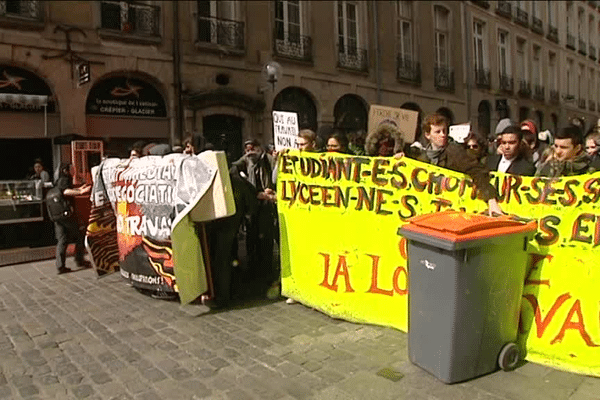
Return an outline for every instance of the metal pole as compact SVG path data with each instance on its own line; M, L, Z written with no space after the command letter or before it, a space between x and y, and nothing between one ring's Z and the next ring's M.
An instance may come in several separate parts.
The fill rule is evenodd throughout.
M181 88L180 51L179 15L178 1L172 1L173 9L173 74L175 98L175 129L174 136L178 138L182 143L183 139L183 112L181 94Z
M465 50L466 82L466 92L467 108L467 118L470 123L471 121L471 128L474 125L471 120L471 92L472 88L471 81L471 73L470 54L469 47L471 42L470 38L469 19L468 21L467 8L465 2L461 2L461 7L463 8L463 12L465 35Z
M377 89L376 87L377 104L382 104L381 84L382 80L381 76L380 55L380 51L378 29L378 22L377 1L371 2L373 18L373 27L375 43L375 59L376 77L376 81Z

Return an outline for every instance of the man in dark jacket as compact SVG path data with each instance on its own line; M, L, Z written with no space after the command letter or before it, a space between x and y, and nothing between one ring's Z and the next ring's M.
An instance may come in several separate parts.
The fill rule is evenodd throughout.
M75 260L78 267L89 267L88 263L84 258L85 253L84 236L80 231L74 215L67 215L63 218L55 219L54 222L55 235L57 240L56 253L56 265L58 274L61 274L72 271L65 266L67 245L69 236L74 239L76 248ZM85 185L78 188L73 188L70 170L70 164L64 163L60 165L59 175L55 187L66 197L81 195L91 192L91 185Z
M503 214L497 202L497 194L496 190L490 183L489 170L479 162L474 154L470 153L462 146L456 143L448 143L448 121L442 114L433 114L426 117L423 123L423 131L428 143L425 149L418 158L419 160L469 175L477 188L482 194L484 199L488 204L488 209L489 215Z
M556 136L555 141L552 148L552 152L546 161L540 167L536 172L535 176L555 177L579 175L594 172L594 168L590 168L590 160L583 148L583 138L581 130L579 127L571 125L560 130Z
M500 140L499 145L502 154L494 154L487 157L487 164L490 171L497 171L515 175L532 176L535 174L535 166L526 157L524 153L523 133L520 127L515 125L510 125L503 130L499 137Z

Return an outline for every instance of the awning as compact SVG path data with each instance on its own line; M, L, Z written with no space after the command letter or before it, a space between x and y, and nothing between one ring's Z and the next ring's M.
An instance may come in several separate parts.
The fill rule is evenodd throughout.
M11 105L15 105L32 106L36 107L48 105L48 95L32 95L18 94L4 93L0 93L0 103L7 103Z

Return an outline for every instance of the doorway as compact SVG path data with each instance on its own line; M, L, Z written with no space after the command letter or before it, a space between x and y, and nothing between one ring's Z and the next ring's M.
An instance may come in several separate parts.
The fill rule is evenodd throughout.
M220 114L217 114L203 117L203 140L202 147L205 148L209 142L214 146L214 150L220 150L226 153L228 165L240 158L243 154L242 132L243 118L230 115Z

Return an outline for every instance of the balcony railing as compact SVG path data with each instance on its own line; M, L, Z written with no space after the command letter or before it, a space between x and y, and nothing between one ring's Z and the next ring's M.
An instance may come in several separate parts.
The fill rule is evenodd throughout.
M588 100L588 107L590 111L595 111L596 109L596 105L595 101L591 100Z
M420 63L411 60L398 55L397 58L397 80L404 81L419 84L421 83L421 72Z
M571 49L573 50L577 49L574 47L576 46L575 43L576 41L575 36L569 33L567 33L567 40L566 47Z
M577 104L578 102L578 107L581 109L585 109L586 107L586 100L582 98L579 98Z
M595 61L597 59L596 54L596 47L591 44L589 46L589 50L588 52L589 58Z
M516 10L515 22L525 27L528 27L529 21L529 17L527 12L517 7Z
M441 90L454 91L455 86L454 79L454 72L452 68L444 66L434 66L434 84L437 89Z
M477 5L485 9L487 9L491 6L490 5L489 1L485 0L473 0L472 2Z
M547 39L557 43L559 42L558 32L558 28L553 26L549 24L548 26L548 30Z
M160 7L151 5L133 3L122 1L101 1L101 28L116 31L123 33L144 36L159 36Z
M514 81L512 77L508 75L503 74L499 74L499 86L501 91L512 93L514 89L513 88Z
M360 71L364 72L368 71L368 53L366 49L362 49L357 47L349 47L340 45L338 48L338 67Z
M529 82L525 80L520 80L519 82L519 86L518 95L522 97L530 97L531 95L531 86Z
M312 41L311 37L302 35L297 35L293 36L289 36L284 39L275 37L274 42L274 53L278 56L284 57L297 60L308 61L312 61Z
M558 104L559 102L559 97L560 99L559 92L556 90L550 90L549 94L549 98L550 102L554 104Z
M490 71L489 69L481 68L476 68L475 71L475 82L477 87L482 88L488 88L488 90L491 86L491 76Z
M534 85L534 92L533 96L535 100L542 101L546 100L545 99L545 90L543 86L539 85Z
M506 18L511 19L512 17L512 6L510 2L505 0L501 1L499 0L497 3L496 12L497 14Z
M207 16L198 16L198 42L211 43L237 50L243 50L245 46L244 41L244 22L225 19Z
M0 0L0 17L13 17L24 20L35 21L41 21L43 18L40 1L10 0Z
M579 53L583 55L587 55L587 45L585 41L581 39L579 39Z
M543 27L543 23L541 19L536 17L532 17L532 21L531 28L532 31L541 35L545 34L544 33Z

